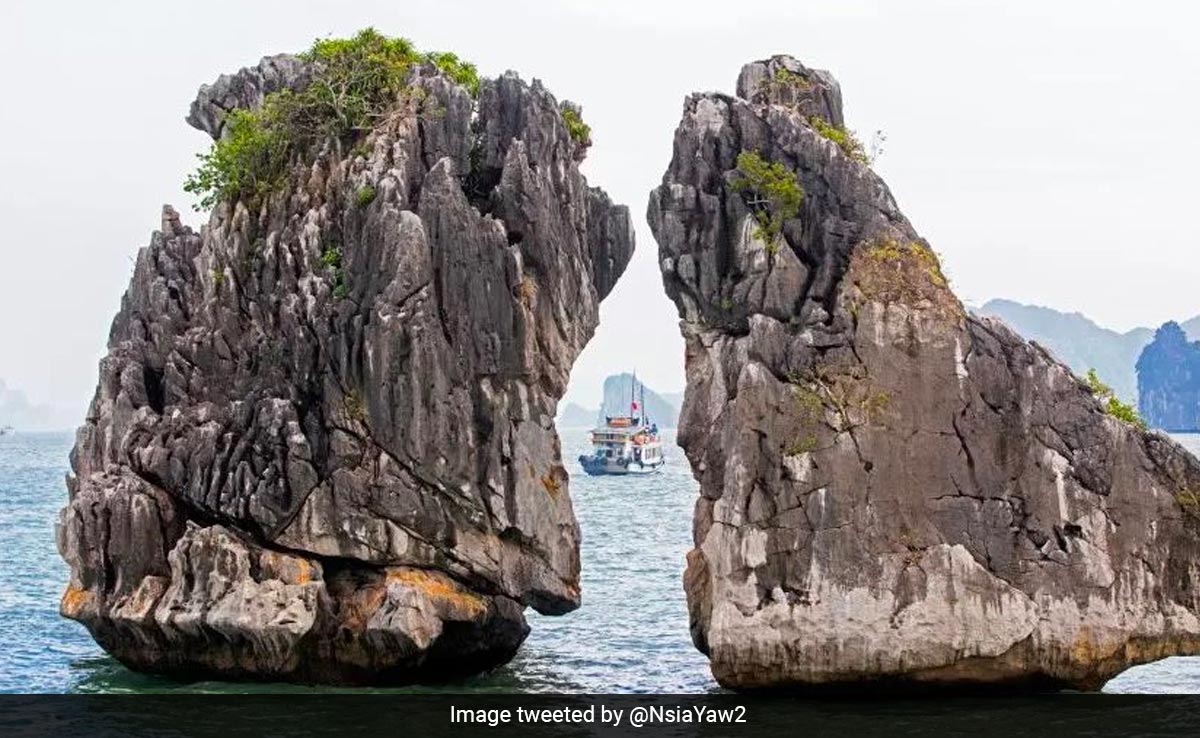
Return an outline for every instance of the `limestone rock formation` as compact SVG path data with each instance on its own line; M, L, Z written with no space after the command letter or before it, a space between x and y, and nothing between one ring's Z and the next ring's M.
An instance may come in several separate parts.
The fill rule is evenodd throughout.
M1069 369L995 321L968 316L949 288L936 259L842 127L840 91L833 78L786 56L745 66L735 96L699 93L686 99L669 169L650 199L648 217L658 242L664 283L682 318L688 383L678 436L701 486L685 580L694 638L721 684L735 688L952 685L1097 688L1128 665L1200 650L1200 521L1197 508L1200 463L1170 439L1111 417ZM805 191L798 208L785 210L788 177Z
M351 683L423 679L483 669L510 658L529 631L522 610L562 614L580 603L578 537L553 417L574 360L597 327L599 305L632 256L633 236L628 210L586 183L577 166L583 148L569 136L558 101L536 81L529 85L513 73L481 83L477 98L429 62L416 65L395 111L350 152L328 149L310 166L294 167L285 186L256 207L222 201L199 233L184 225L168 206L149 246L141 251L100 367L99 386L72 455L69 503L60 515L59 548L72 569L61 612L83 623L103 647L132 668L176 674ZM231 107L259 105L270 91L305 85L305 64L294 57L275 57L202 89L188 121L217 138Z
M211 85L202 85L190 109L187 121L191 126L208 134L215 139L222 135L226 114L237 109L254 109L260 106L268 94L282 90L302 88L310 79L309 67L298 57L291 54L280 54L275 56L263 58L257 66L244 68L231 75L222 75Z
M1178 323L1170 321L1157 330L1152 341L1144 348L1137 361L1138 406L1143 418L1153 427L1179 432L1200 432L1200 342L1189 341L1187 335Z

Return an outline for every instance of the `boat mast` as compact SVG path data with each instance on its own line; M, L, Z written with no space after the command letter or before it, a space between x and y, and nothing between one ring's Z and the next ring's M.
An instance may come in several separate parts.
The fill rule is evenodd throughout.
M630 415L631 421L634 416L634 412L636 408L635 389L637 381L636 378L636 368L632 374L631 383L630 408Z

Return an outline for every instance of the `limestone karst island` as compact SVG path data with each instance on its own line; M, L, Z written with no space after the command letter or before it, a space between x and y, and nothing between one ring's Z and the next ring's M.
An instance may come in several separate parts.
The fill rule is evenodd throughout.
M1131 262L1105 261L1130 245L1088 236L1084 264L1031 193L1023 207L953 178L959 162L994 161L995 192L1068 171L1061 197L1091 178L1136 200L1154 168L1161 191L1183 189L1194 166L1149 165L1126 181L1120 166L1067 166L1090 147L1133 161L1103 120L1065 152L1014 144L1050 130L1050 116L1086 127L1095 116L1073 104L1081 61L1038 51L1042 32L989 9L925 9L929 32L892 5L857 16L763 3L764 40L737 32L702 2L667 25L659 9L603 6L364 9L243 10L252 45L187 10L178 27L216 35L203 60L130 46L101 55L159 72L171 85L140 85L124 120L154 153L125 152L119 172L85 149L39 168L94 167L115 179L92 194L109 213L95 227L114 251L87 255L44 299L69 303L94 344L50 351L55 310L0 310L0 328L45 319L46 328L0 359L0 532L10 551L0 601L6 655L0 692L283 692L255 723L288 732L563 735L632 727L656 736L695 722L714 734L955 735L1037 723L1064 735L1184 735L1200 729L1195 703L1123 701L1116 693L1200 694L1200 316L1186 289L1139 290ZM172 718L181 699L159 697L161 707L105 718L52 705L47 735L155 735L183 724L218 728L238 712ZM1157 231L1140 247L1164 279L1190 279L1195 253ZM980 119L975 85L1015 74L1031 99L1003 105L1012 120ZM1029 60L959 47L965 17L1029 44ZM906 29L945 64L922 80L909 60L864 62ZM1080 193L1074 207L1120 231L1129 213ZM3 216L15 228L74 215L66 202ZM1171 126L1198 112L1172 72L1157 83L1181 106ZM1011 265L1030 249L995 245L1021 227L1046 264ZM0 725L43 725L20 704L0 698ZM1131 10L1106 7L1095 11L1097 39L1122 26ZM1168 35L1189 25L1182 11L1143 20ZM1188 44L1143 48L1162 70ZM72 385L95 390L72 405L43 389ZM1045 98L1027 65L1060 77Z

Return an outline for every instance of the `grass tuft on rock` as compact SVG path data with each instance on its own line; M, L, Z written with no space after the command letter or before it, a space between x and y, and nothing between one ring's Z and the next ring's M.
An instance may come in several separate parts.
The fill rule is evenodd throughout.
M891 237L881 237L868 242L856 248L851 258L851 275L862 296L869 300L887 304L900 303L913 307L932 307L949 317L962 317L962 306L949 289L949 285L937 256L925 243L916 240L903 242ZM857 311L858 305L851 305L852 312Z

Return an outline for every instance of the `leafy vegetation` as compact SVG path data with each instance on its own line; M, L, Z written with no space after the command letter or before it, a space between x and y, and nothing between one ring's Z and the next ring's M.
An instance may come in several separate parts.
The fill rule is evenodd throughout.
M1120 420L1134 425L1143 430L1148 427L1134 407L1118 399L1111 387L1101 381L1095 369L1089 369L1084 380L1088 388L1095 397L1100 400L1106 413Z
M787 378L792 387L795 404L795 417L799 426L798 435L784 451L789 456L816 450L819 443L818 432L823 427L836 434L849 433L862 426L885 423L893 397L888 391L877 389L868 377L845 367L820 367L809 373L793 373Z
M884 304L898 303L920 310L930 309L947 319L954 320L963 316L963 307L948 288L948 282L937 256L922 240L903 241L887 236L868 241L855 250L852 255L850 272L862 298ZM857 319L859 305L853 303L848 307Z
M425 59L436 66L453 81L467 88L473 97L479 96L480 79L475 65L461 59L455 54L451 52L429 52L425 55Z
M581 114L578 109L569 106L565 106L561 113L569 134L573 141L582 144L587 144L591 142L591 128L582 118Z
M209 152L199 155L201 166L185 180L184 190L200 197L196 210L210 209L222 200L243 199L256 202L277 188L283 178L292 153L292 143L279 119L279 110L273 105L265 105L260 110L254 111L238 109L230 112L225 118L223 138L213 144Z
M819 441L815 433L809 433L798 437L790 446L785 449L785 455L794 456L815 451L818 447Z
M747 201L756 221L755 236L765 242L770 253L777 253L781 245L783 227L786 221L798 216L805 192L795 174L779 162L766 162L758 152L742 151L737 158L738 178L733 181L732 190L748 197Z
M785 87L796 88L803 91L809 91L814 88L814 84L800 73L794 72L783 67L779 67L774 74L772 81L777 87Z
M794 107L804 93L810 92L814 89L815 85L801 73L795 72L780 66L772 75L761 80L757 92L773 97L777 103L790 103Z
M349 289L345 279L345 274L343 268L343 257L341 249L336 246L329 246L322 252L321 263L333 271L333 295L340 300L349 295Z
M1185 513L1195 519L1200 521L1200 495L1193 489L1182 489L1175 494L1175 498Z
M934 286L944 288L948 286L948 282L941 268L939 259L928 246L918 241L913 241L903 244L893 239L884 239L874 243L866 252L867 257L874 261L884 264L894 264L899 262L908 261L914 262L926 275Z
M833 125L820 116L813 115L808 118L809 125L820 135L836 144L839 148L853 160L863 164L871 164L871 159L863 144L856 136L854 132L843 127Z
M301 90L280 90L267 96L258 110L232 110L225 119L225 133L200 160L200 167L186 180L184 189L200 198L197 209L209 209L221 201L241 199L253 206L282 185L293 162L316 156L324 146L347 144L377 126L407 89L409 73L413 65L427 60L475 95L480 85L476 67L448 52L419 53L407 39L386 37L370 27L347 39L320 39L300 57L312 65L312 81Z
M376 197L377 191L372 185L367 185L360 188L356 194L356 202L359 208L364 208L372 203Z

